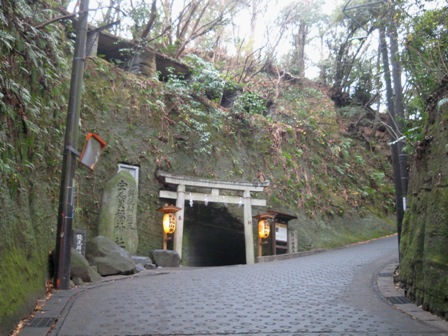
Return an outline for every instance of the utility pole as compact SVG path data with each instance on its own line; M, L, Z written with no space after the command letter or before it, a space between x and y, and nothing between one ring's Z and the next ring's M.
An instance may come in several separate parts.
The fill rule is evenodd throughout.
M63 160L60 193L58 216L56 244L55 267L54 285L56 289L69 289L70 277L70 269L72 238L72 225L74 214L74 178L76 166L76 159L79 154L76 149L78 141L78 134L81 98L86 50L88 23L88 14L89 0L81 0L81 4L79 10L77 26L77 32L72 69L69 99L64 146L63 151Z
M398 245L400 245L401 229L401 225L403 216L402 191L402 186L400 182L401 178L400 171L399 152L399 148L397 140L399 137L400 130L396 121L396 107L394 102L393 79L391 75L389 57L390 59L386 38L386 27L379 27L380 35L380 41L384 73L384 78L386 90L386 98L389 116L389 126L391 130L391 152L393 175L395 190L395 199L396 207L397 225Z
M407 154L403 151L404 147L402 132L404 116L404 104L403 91L401 79L402 72L401 67L401 63L399 59L398 36L396 21L396 6L395 1L390 0L388 4L387 25L386 29L389 40L392 71L393 91L393 121L394 125L392 126L395 130L393 137L392 147L392 151L395 155L394 159L396 163L393 168L399 171L395 174L398 179L395 183L396 189L398 189L396 211L397 209L398 246L399 250L399 260L401 260L400 246L402 225L406 208L406 198L408 181L407 164Z
M386 24L378 27L379 31L380 47L384 70L384 80L386 88L386 98L389 117L389 125L391 132L391 152L395 191L395 196L397 223L398 247L400 256L400 244L403 218L406 207L406 198L408 181L407 162L407 156L403 149L402 122L404 119L404 107L401 77L401 66L399 58L398 41L398 35L395 21L396 5L394 0L373 0L362 5L349 6L353 0L348 0L343 9L344 15L356 23L358 27L368 32L366 28L353 17L349 15L349 11L354 11L377 8L378 9L384 8L386 21ZM389 38L389 49L386 39L386 34Z

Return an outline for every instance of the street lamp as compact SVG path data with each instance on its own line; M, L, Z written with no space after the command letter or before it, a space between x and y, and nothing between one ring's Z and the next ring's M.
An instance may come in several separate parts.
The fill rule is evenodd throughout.
M84 70L88 24L88 18L89 0L82 0L80 6L73 61L66 126L63 154L60 194L59 200L55 263L54 282L55 288L65 290L69 289L72 234L72 225L74 210L74 178L76 165L76 161L78 153L75 149L78 139L78 130L81 101L82 86Z
M106 146L106 142L102 139L96 134L92 133L88 133L86 137L86 141L85 142L84 147L79 158L80 162L88 167L92 170L98 161L100 155Z
M156 210L163 213L164 213L163 220L162 219L163 231L163 250L167 250L167 247L168 235L174 233L176 228L176 218L175 213L181 210L181 208L171 205L165 204L164 206Z

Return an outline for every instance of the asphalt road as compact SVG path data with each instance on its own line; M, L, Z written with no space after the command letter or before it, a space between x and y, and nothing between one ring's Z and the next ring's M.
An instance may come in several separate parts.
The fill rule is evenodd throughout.
M448 330L419 320L399 310L386 299L376 286L378 275L386 265L397 262L397 237L391 237L366 243L294 259L249 265L170 270L168 274L141 276L104 283L76 293L65 306L64 313L60 316L52 335L72 336L77 335L308 335L448 335Z

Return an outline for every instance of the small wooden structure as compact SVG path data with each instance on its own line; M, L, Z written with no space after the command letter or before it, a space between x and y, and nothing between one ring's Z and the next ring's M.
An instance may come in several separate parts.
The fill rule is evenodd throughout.
M288 221L298 218L295 216L279 212L272 210L267 210L268 213L274 216L271 229L270 242L272 255L283 254L288 253L290 248L289 244L290 236L288 233Z
M129 40L116 36L106 30L119 22L115 22L101 27L88 26L88 30L86 48L86 55L95 57L98 56L102 57L108 61L119 65L127 71L151 77L160 74L161 79L165 79L171 74L175 74L187 78L191 73L189 66L182 62L141 43L137 41ZM79 22L77 16L60 7L61 14L68 17L72 20L75 30Z
M89 48L92 55L102 55L107 61L117 61L121 62L126 70L135 73L140 73L149 77L153 76L159 71L161 78L166 78L173 72L178 75L181 74L186 77L190 74L191 70L187 65L180 61L163 54L147 46L139 45L133 41L123 39L104 31L101 31L90 35L91 42L90 43L91 48Z

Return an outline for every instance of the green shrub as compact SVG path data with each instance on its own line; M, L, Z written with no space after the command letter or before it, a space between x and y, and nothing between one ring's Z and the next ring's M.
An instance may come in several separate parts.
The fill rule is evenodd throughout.
M246 112L252 114L262 114L266 111L266 107L265 100L258 96L257 94L249 92L245 92L237 98L234 107L234 112Z
M184 59L188 65L192 67L192 73L191 77L189 81L189 86L193 93L202 96L206 96L212 100L216 100L221 99L222 95L226 82L221 76L220 72L214 67L214 65L204 60L196 55L189 55Z

